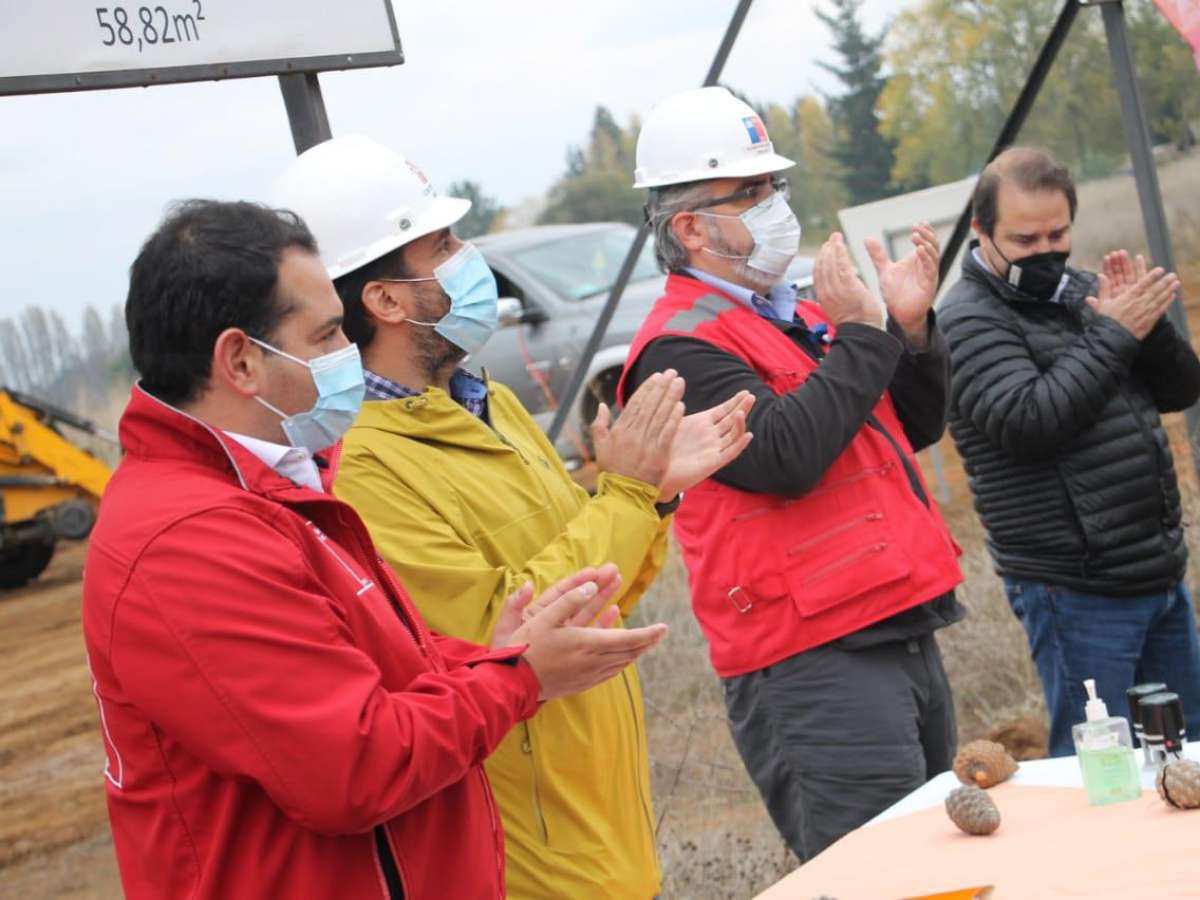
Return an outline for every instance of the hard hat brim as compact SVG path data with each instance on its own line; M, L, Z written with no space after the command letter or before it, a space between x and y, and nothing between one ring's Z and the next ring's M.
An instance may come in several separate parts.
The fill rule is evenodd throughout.
M635 180L633 187L637 189L646 189L711 180L734 178L744 178L781 171L794 166L795 162L776 153L772 152L734 163L723 165L717 170L695 169L668 177Z
M336 280L384 256L398 248L427 235L453 225L463 218L471 208L471 201L460 197L434 197L430 204L420 215L419 219L409 228L387 236L368 246L349 263L327 265L327 272L331 280Z

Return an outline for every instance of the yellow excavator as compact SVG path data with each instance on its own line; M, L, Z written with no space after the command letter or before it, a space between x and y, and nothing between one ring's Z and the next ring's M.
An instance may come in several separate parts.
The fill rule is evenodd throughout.
M113 440L93 423L18 391L0 387L0 589L19 587L42 573L49 563L58 540L80 540L88 536L95 521L97 504L113 471L101 459L73 443L62 431L62 425L108 440Z

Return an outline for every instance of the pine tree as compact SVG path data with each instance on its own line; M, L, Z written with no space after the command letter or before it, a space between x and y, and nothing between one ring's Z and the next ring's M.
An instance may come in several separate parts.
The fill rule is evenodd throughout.
M466 199L472 203L471 209L454 225L454 233L461 239L466 240L490 232L496 223L497 218L504 210L493 197L484 194L480 183L469 180L463 180L450 185L447 191L448 196Z
M871 36L864 29L859 15L862 0L831 0L832 12L817 11L816 15L829 29L833 37L833 47L842 59L839 64L819 63L842 83L843 90L840 94L827 97L827 106L835 128L833 154L841 170L843 184L852 203L857 204L879 199L887 194L894 162L894 145L880 133L877 101L886 83L881 73L883 64L882 48L885 33Z

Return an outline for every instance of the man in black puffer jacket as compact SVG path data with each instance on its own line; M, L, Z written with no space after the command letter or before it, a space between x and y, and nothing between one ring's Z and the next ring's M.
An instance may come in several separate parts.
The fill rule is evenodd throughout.
M1072 754L1071 725L1084 719L1084 678L1095 678L1098 692L1115 714L1124 708L1124 690L1138 681L1164 681L1182 697L1192 739L1200 736L1200 653L1191 598L1183 582L1186 558L1177 480L1160 413L1185 409L1200 397L1200 361L1164 314L1179 286L1175 276L1130 260L1124 251L1107 256L1101 276L1067 267L1077 197L1069 171L1042 151L1015 147L1002 154L982 172L973 199L977 240L966 255L962 279L949 293L938 315L952 358L951 432L963 459L990 550L1012 606L1027 633L1051 715L1051 755Z

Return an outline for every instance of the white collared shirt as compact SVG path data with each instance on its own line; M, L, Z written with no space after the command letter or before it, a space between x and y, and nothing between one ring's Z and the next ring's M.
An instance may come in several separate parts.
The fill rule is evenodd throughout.
M276 443L232 432L224 432L227 436L235 440L281 476L318 492L324 492L317 466L311 455L304 449Z
M787 322L793 321L797 305L795 285L784 282L780 282L771 287L766 296L696 268L689 267L684 270L692 277L712 287L725 292L748 308L761 316Z

